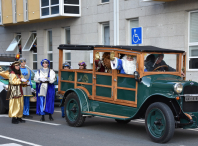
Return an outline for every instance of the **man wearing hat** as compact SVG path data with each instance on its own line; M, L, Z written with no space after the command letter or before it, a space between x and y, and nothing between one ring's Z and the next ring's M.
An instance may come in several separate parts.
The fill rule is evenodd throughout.
M22 84L25 85L27 84L25 79L23 77L20 70L20 62L16 61L15 62L11 64L10 69L11 71L9 77L9 83L7 95L6 99L9 100L9 117L13 118L12 119L12 123L14 124L18 124L19 122L24 123L25 121L26 120L22 120L23 112L24 103L23 99L23 95Z
M64 62L66 63L63 63L63 69L67 69L65 70L71 69L71 67L69 63L68 62ZM62 117L63 119L65 116L64 107L64 106L61 107ZM61 104L62 103L62 99L60 99ZM72 78L72 76L68 77L71 78Z
M81 61L77 64L79 65L79 69L86 69L86 65L87 66L85 62L83 61Z
M30 97L34 96L32 94L33 91L34 93L34 89L32 88L31 77L31 71L27 68L26 68L25 64L26 66L26 59L24 58L20 58L19 61L21 64L21 65L20 69L23 76L27 82L27 86L26 87L22 87L23 91L24 99L24 104L23 117L26 118L31 118L33 117L29 115L29 109Z
M41 115L42 115L41 119L39 120L44 121L45 121L45 119L44 115L49 115L49 120L53 120L52 115L54 112L54 104L55 92L54 83L56 79L55 74L55 72L51 69L50 68L50 61L47 59L43 59L41 62L41 66L44 68L39 69L35 75L34 80L36 83L36 89L37 103L36 114Z
M120 73L123 74L134 74L134 73L136 70L136 57L131 55L126 55L121 59L119 59L115 57L111 58L111 68L114 69L120 70Z

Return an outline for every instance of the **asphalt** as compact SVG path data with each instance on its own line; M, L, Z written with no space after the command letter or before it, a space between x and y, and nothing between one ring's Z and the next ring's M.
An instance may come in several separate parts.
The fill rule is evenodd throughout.
M0 115L0 145L4 146L6 144L10 146L42 145L45 146L78 146L76 145L85 146L133 146L156 146L160 145L167 146L198 146L198 130L196 131L190 130L176 129L173 138L168 143L164 144L158 144L151 141L146 132L145 127L143 122L138 120L132 121L128 124L124 125L119 124L112 119L101 118L97 117L90 118L86 118L84 125L81 127L72 127L68 126L64 118L61 117L60 108L56 107L54 115L53 114L54 121L50 122L46 115L46 123L39 122L40 116L36 115L34 110L30 112L34 119L25 121L27 123L22 123L15 125L11 123L11 119L7 117Z

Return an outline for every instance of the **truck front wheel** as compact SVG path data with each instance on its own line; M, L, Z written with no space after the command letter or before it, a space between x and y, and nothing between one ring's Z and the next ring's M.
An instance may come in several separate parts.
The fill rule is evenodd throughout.
M175 122L173 114L170 108L165 104L160 102L156 102L156 103L151 104L148 108L146 112L146 116L145 120L146 126L146 130L149 136L154 142L161 143L165 143L167 142L173 137L175 128Z

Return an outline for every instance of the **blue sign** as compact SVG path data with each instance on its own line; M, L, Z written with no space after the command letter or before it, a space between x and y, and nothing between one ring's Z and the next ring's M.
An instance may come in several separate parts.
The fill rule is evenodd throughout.
M131 36L132 40L132 44L142 44L143 42L143 33L142 35L143 31L143 28L142 27L138 27L136 28L132 28L131 30L132 38Z

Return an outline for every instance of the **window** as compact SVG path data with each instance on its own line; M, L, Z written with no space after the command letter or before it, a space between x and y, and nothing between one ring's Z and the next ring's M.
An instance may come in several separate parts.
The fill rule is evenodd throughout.
M8 47L6 51L14 51L17 46L18 48L18 44L21 44L21 34L19 33L17 34L15 34L15 36L13 40L9 46ZM17 53L18 53L18 52L17 51Z
M53 69L53 54L52 41L52 30L48 30L47 33L47 48L48 46L47 50L48 49L47 53L48 55L48 59L50 62L50 68Z
M0 24L2 24L2 13L1 8L2 10L1 4L1 0L0 1Z
M65 30L65 42L66 44L70 44L70 27L66 27ZM66 62L70 63L71 66L71 52L70 50L66 50L68 51L64 51L65 55L65 62Z
M129 22L129 29L128 33L129 31L128 38L129 38L128 41L128 45L132 45L132 30L131 32L132 28L140 27L139 26L139 22L138 18L133 18L135 19L130 19ZM138 45L133 45L136 46Z
M13 23L17 23L17 7L16 0L12 0L12 4L13 16Z
M110 45L110 30L109 23L103 23L102 26L102 44L105 45Z
M188 52L189 56L189 62L187 63L189 63L188 67L189 65L189 70L198 70L198 22L197 24L198 20L198 11L193 11L195 12L190 12L190 20L188 21L190 21L189 25L190 23L189 30L189 54Z
M101 0L101 3L105 3L109 2L109 0Z
M28 21L28 0L23 0L23 5L24 3L23 7L24 5L24 20L25 22Z
M59 14L59 0L41 0L41 17L44 16L45 17L46 16Z
M64 14L80 14L80 0L64 0Z
M32 48L35 42L36 42L37 36L36 32L32 32L24 46L22 50L25 51L30 51Z

